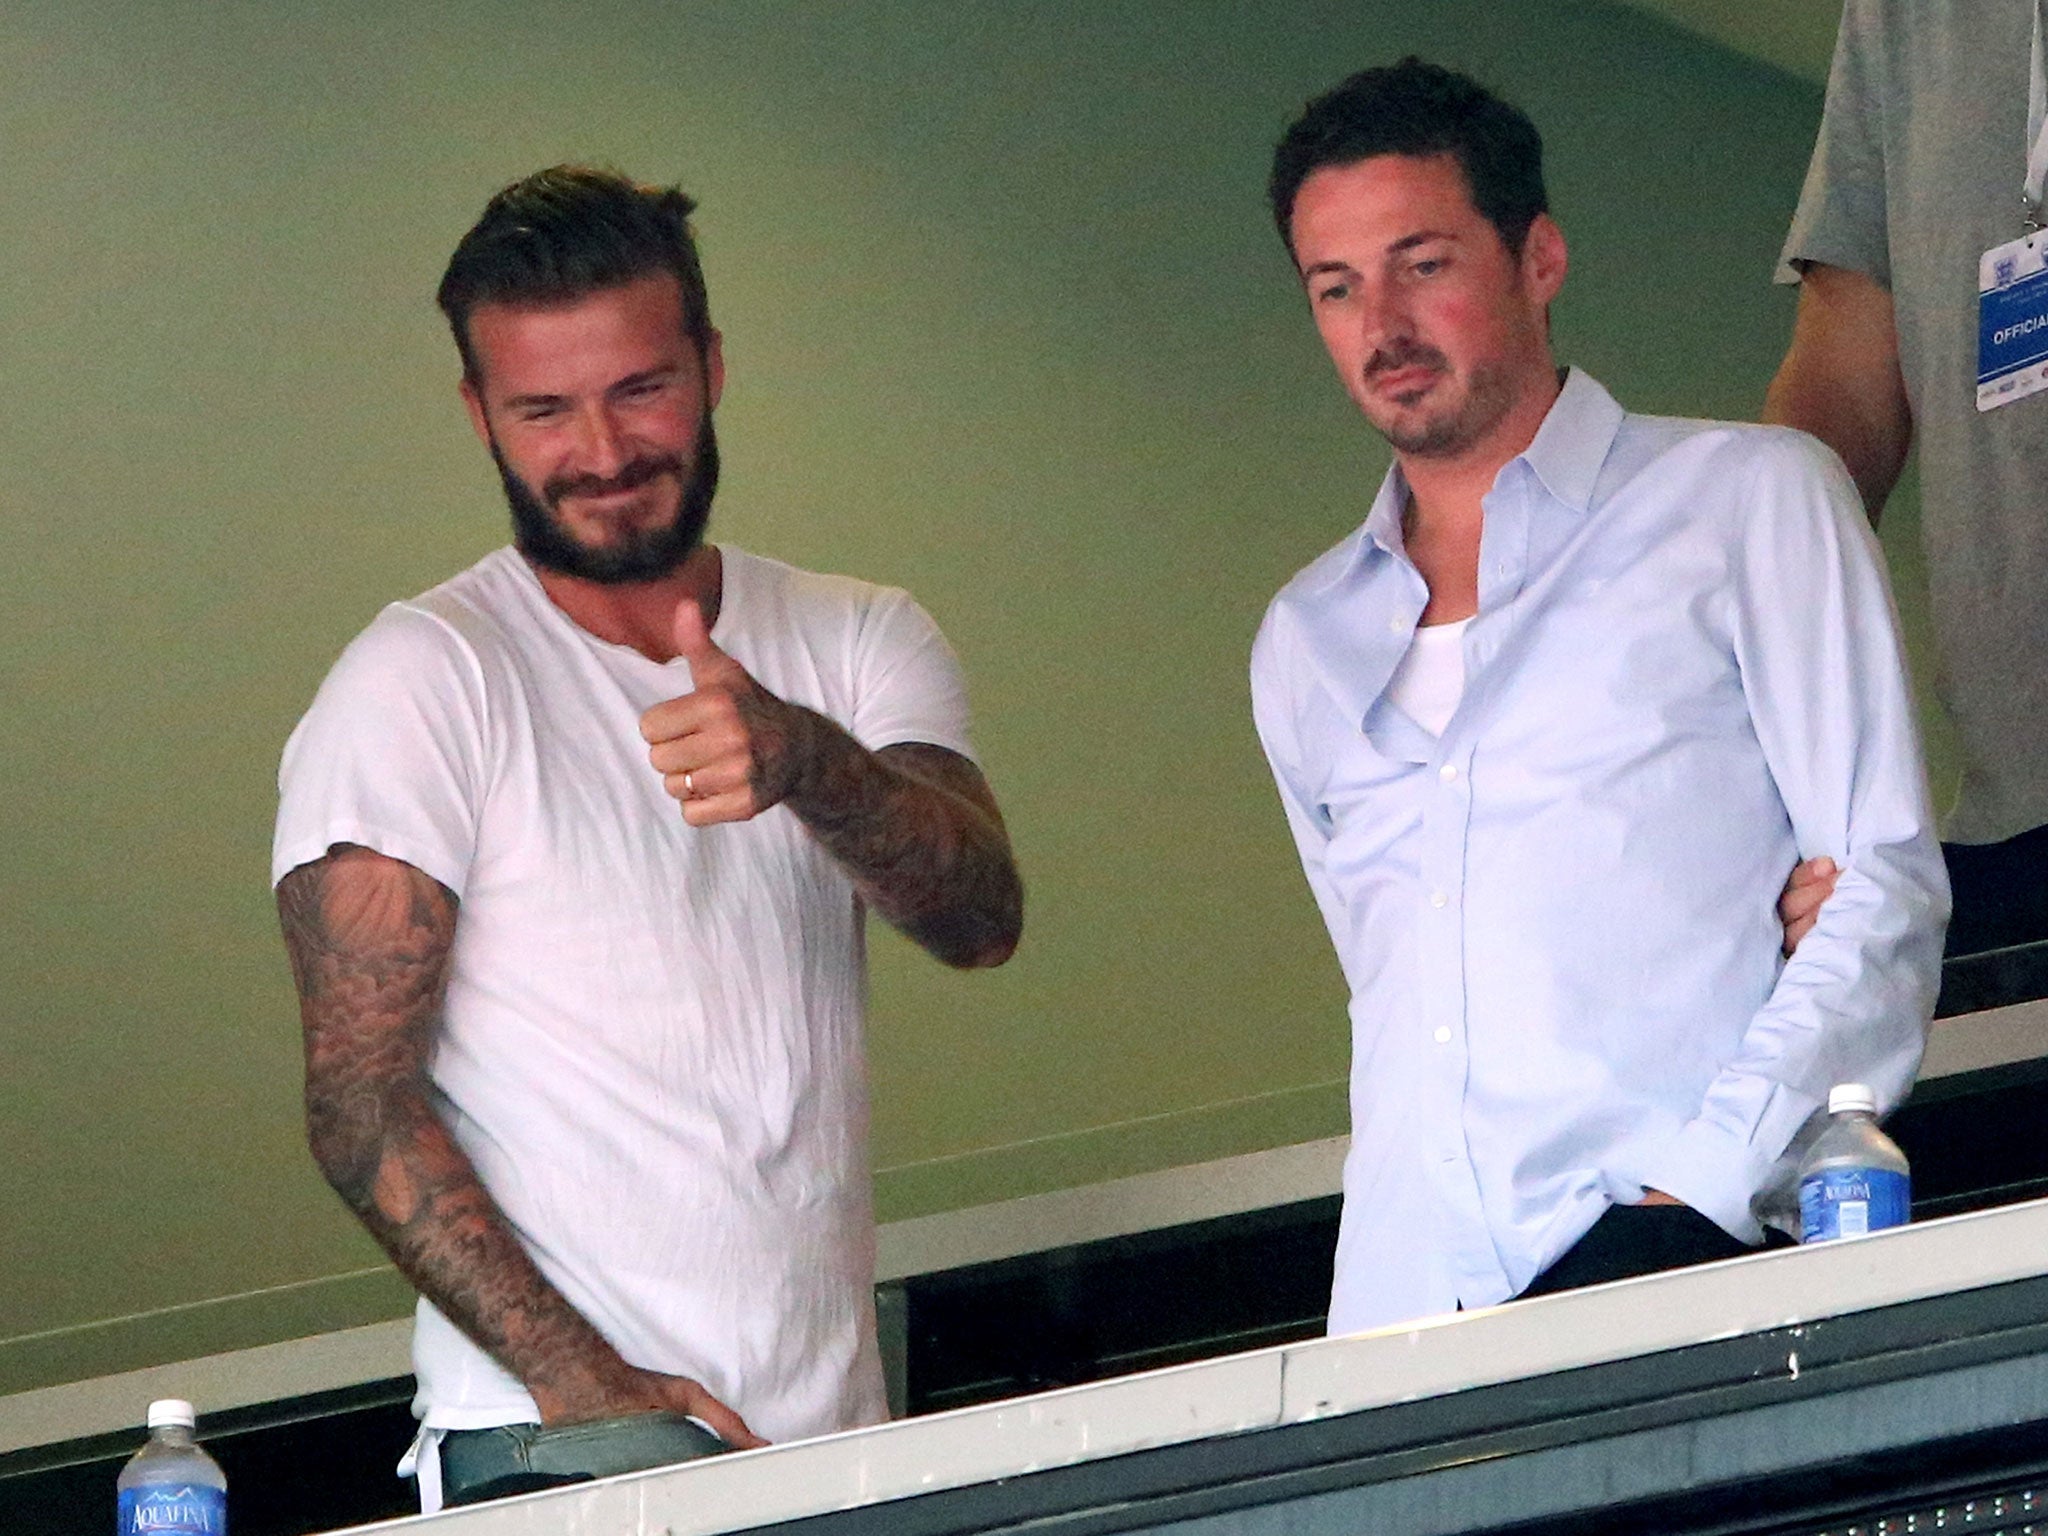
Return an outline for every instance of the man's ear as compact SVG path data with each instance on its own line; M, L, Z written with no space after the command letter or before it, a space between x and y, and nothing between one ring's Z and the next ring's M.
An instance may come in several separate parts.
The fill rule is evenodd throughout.
M1549 214L1540 212L1529 225L1521 255L1521 269L1532 303L1546 308L1562 289L1569 266L1568 250L1562 230Z
M711 328L704 349L704 361L706 380L706 396L708 408L716 409L721 397L725 378L722 351L722 334L715 328Z
M475 432L479 439L488 449L491 445L491 434L482 398L474 382L465 375L459 386L459 391Z

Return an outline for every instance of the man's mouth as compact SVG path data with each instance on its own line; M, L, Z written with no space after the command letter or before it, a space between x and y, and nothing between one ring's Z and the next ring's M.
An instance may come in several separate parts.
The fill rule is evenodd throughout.
M562 476L549 480L543 487L543 495L550 504L558 506L563 500L571 498L605 507L616 506L662 476L682 477L682 462L674 454L637 459L629 463L614 477L601 477L592 475Z
M1448 370L1447 359L1433 348L1409 340L1375 352L1369 356L1362 370L1363 381L1373 393L1404 405L1415 404Z
M1374 392L1404 405L1413 404L1422 397L1439 377L1439 370L1426 365L1409 365L1367 373L1367 381Z
M557 498L557 504L565 500L572 500L582 506L606 510L615 508L635 500L643 487L630 487L613 484L605 487L580 486Z

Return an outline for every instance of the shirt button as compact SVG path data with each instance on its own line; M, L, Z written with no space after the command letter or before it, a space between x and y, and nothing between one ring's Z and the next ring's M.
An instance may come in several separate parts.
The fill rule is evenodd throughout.
M1398 635L1404 633L1407 627L1403 619L1398 616L1388 618L1388 629L1390 633Z
M1432 892L1429 898L1431 906L1438 909L1442 909L1447 905L1448 897L1446 893L1440 890Z
M1433 1039L1439 1044L1448 1044L1451 1038L1451 1031L1448 1027L1440 1026L1433 1033Z
M1446 763L1439 768L1439 779L1446 783L1454 781L1458 775L1458 770L1455 765Z

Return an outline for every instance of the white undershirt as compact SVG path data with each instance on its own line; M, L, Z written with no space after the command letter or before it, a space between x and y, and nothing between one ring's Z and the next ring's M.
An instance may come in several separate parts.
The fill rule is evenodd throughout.
M1417 628L1410 646L1388 684L1387 693L1393 703L1432 735L1440 736L1460 702L1465 682L1462 640L1470 619Z

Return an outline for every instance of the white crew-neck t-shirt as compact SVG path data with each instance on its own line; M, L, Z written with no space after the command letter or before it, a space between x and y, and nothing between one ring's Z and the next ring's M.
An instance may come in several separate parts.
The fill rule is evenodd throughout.
M584 632L551 603L523 558L506 548L417 599L388 606L342 655L284 751L272 880L346 841L417 866L460 898L444 1020L431 1069L445 1119L542 1272L634 1365L695 1378L775 1442L885 1418L872 1306L874 1249L862 1036L865 984L862 908L848 879L784 805L744 823L690 829L649 763L637 723L648 706L691 689L685 661L662 665ZM968 754L966 696L957 662L932 620L903 592L801 570L726 547L715 641L773 693L832 717L869 748L918 740ZM416 1409L430 1429L480 1428L538 1418L527 1391L424 1300L415 1327Z

